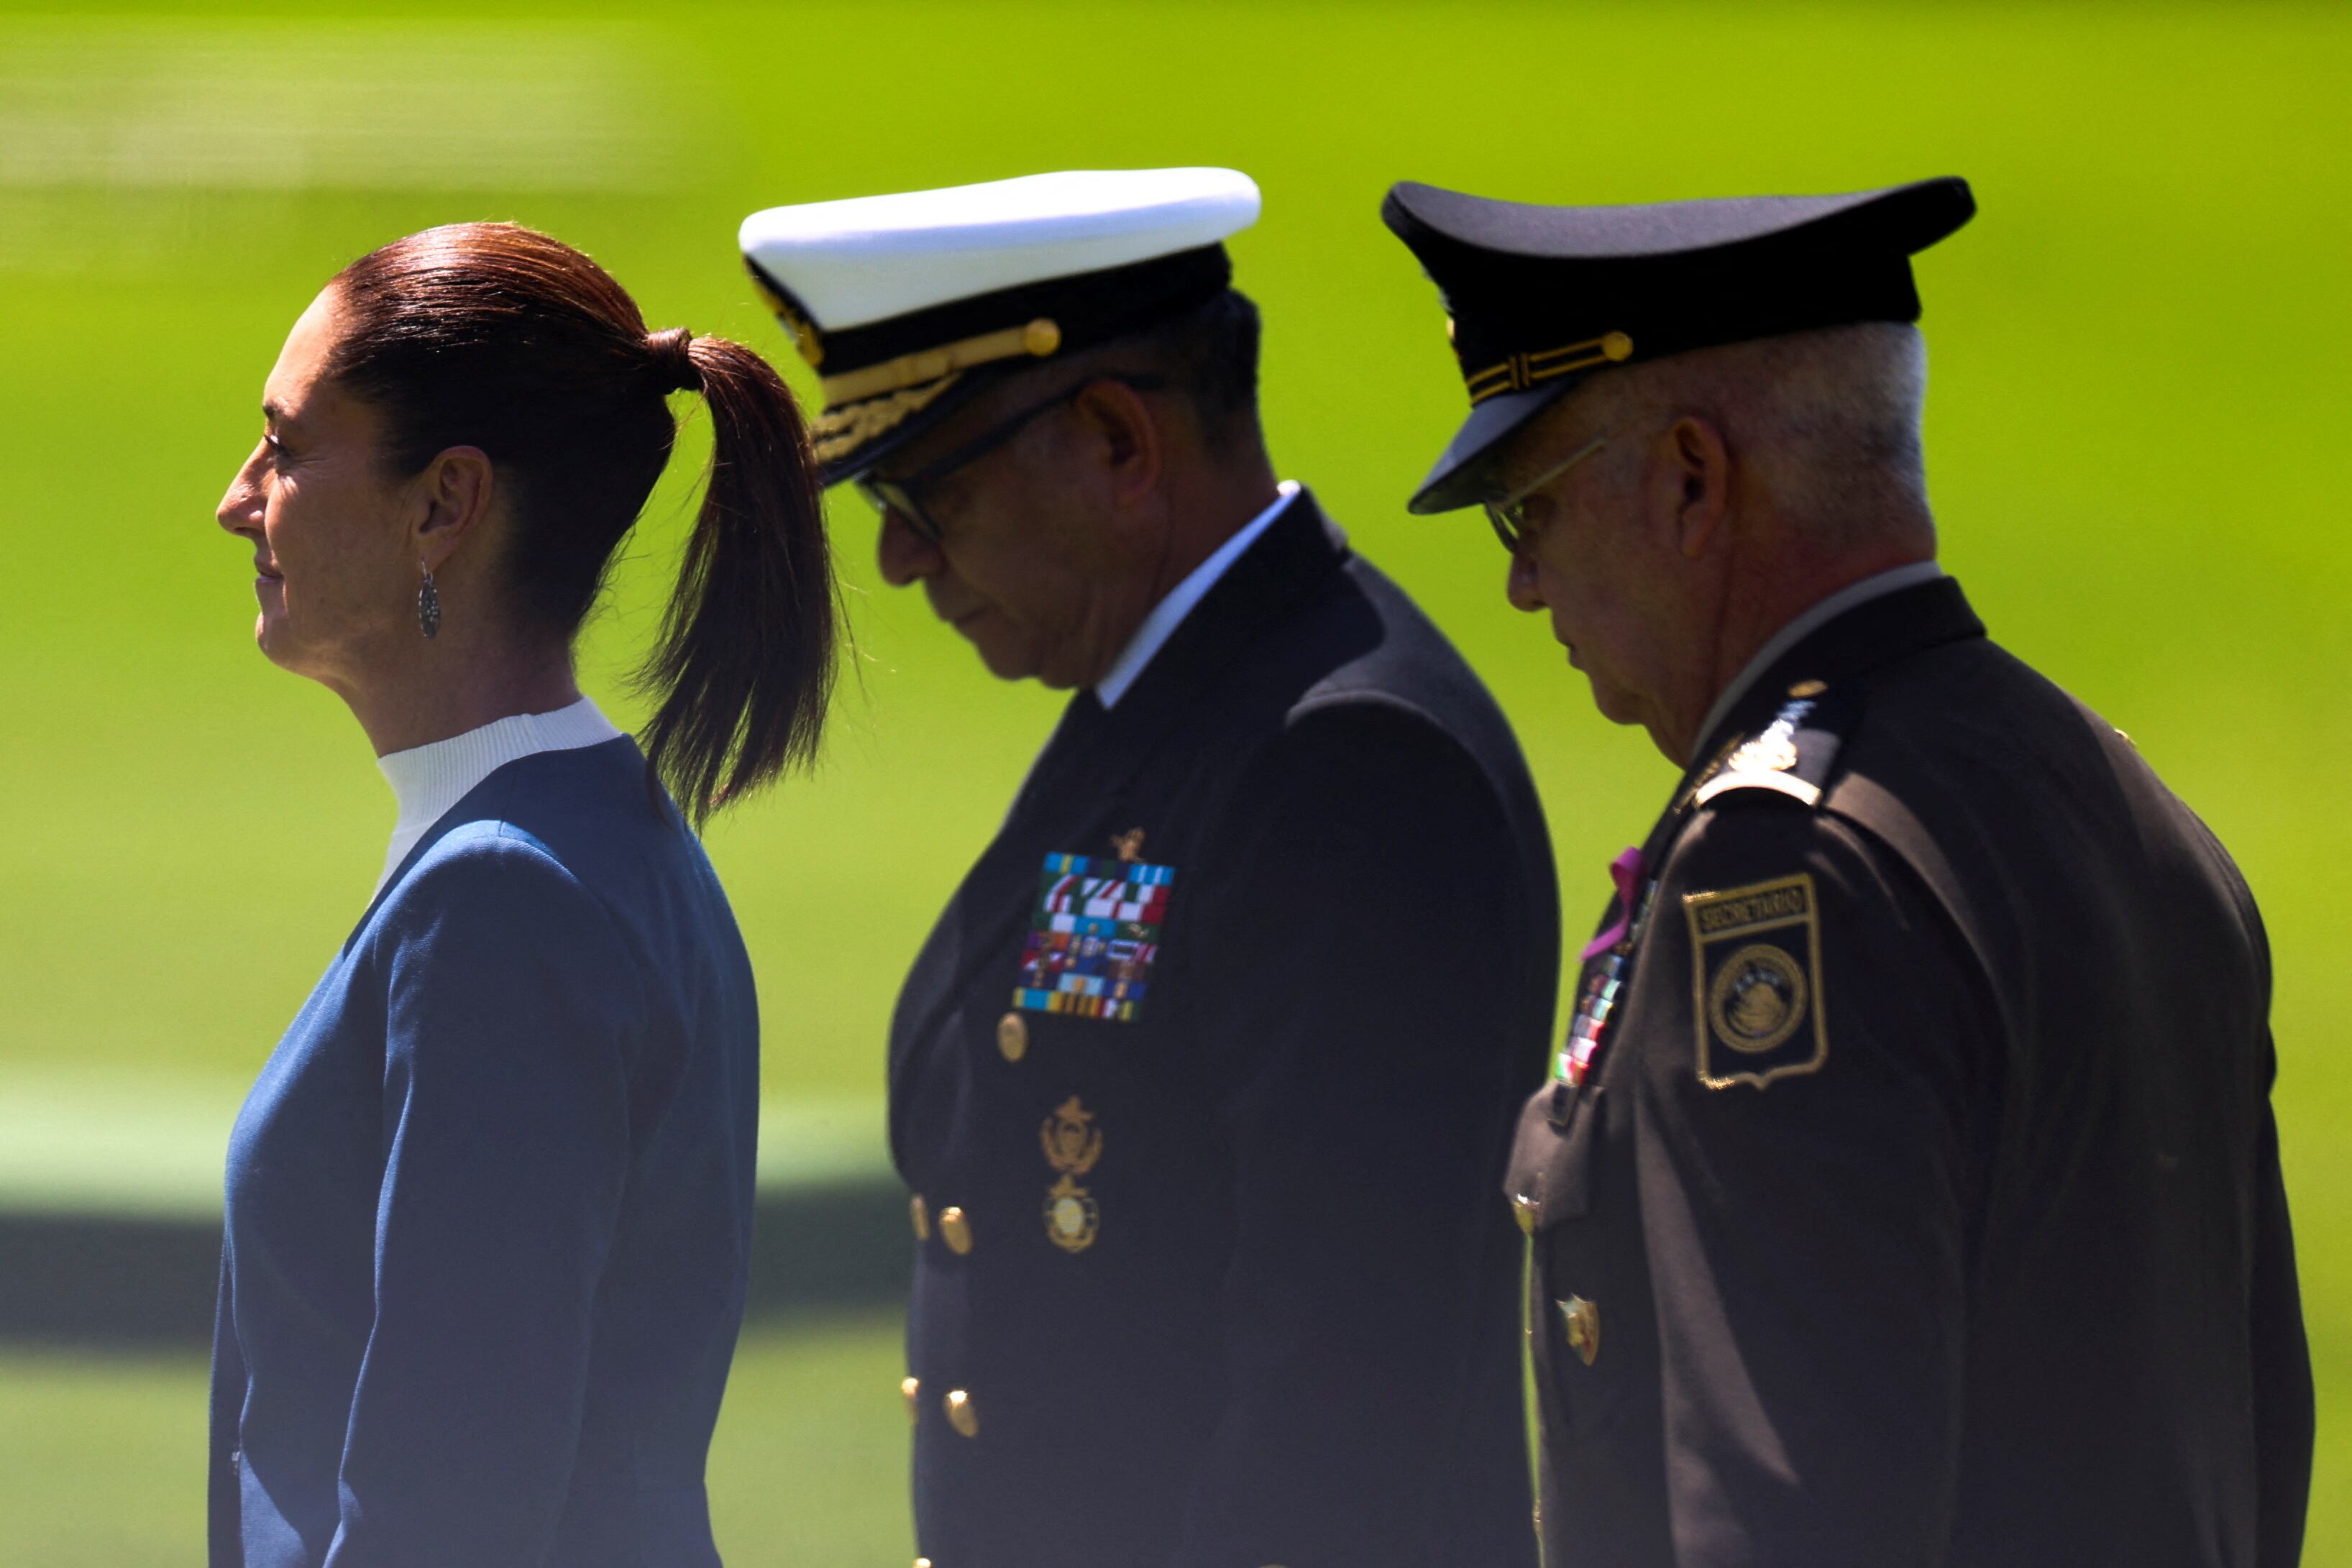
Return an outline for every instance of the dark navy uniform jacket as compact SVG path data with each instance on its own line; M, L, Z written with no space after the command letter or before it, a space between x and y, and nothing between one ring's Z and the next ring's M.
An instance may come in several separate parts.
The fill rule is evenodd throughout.
M457 803L411 852L344 944L263 1071L231 1134L226 1246L213 1369L210 1563L226 1568L716 1568L703 1468L744 1305L757 1134L758 1030L751 973L725 897L694 837L626 737L508 762Z
M1536 796L1505 720L1466 666L1404 595L1348 547L1302 493L1208 592L1113 709L1080 693L916 961L895 1017L890 1061L892 1140L919 1236L907 1349L919 1548L937 1568L1525 1567L1534 1562L1520 1390L1519 1238L1494 1197L1517 1105L1538 1079L1556 999L1558 917L1549 850Z
M1994 644L1948 578L1848 609L1780 657L1711 736L1645 848L1639 921L1587 961L1569 1055L1587 1061L1527 1104L1507 1189L1537 1238L1530 1298L1543 1438L1540 1526L1553 1567L2284 1568L2297 1559L2312 1458L2312 1390L2272 1112L2271 964L2256 906L2227 854L2117 731Z

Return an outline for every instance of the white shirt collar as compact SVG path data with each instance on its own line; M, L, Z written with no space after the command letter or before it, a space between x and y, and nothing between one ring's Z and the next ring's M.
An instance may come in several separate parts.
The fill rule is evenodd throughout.
M1812 632L1850 609L1880 597L1942 577L1940 565L1932 560L1903 566L1868 577L1824 598L1787 623L1753 655L1732 683L1718 695L1694 737L1694 747L1702 746L1758 679L1786 652Z
M621 735L588 697L550 713L514 715L442 740L379 757L378 763L398 801L398 816L378 886L382 887L432 825L500 766L540 752L573 749L602 744Z
M1163 598L1147 616L1110 667L1093 688L1104 709L1113 708L1192 609L1249 547L1269 528L1300 487L1297 482L1285 480L1279 486L1277 498L1236 532Z

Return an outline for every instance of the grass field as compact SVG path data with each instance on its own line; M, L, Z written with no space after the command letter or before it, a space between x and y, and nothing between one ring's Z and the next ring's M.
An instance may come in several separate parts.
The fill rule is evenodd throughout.
M2342 6L1523 5L527 6L480 0L384 12L84 6L64 19L0 10L0 486L8 499L0 653L12 702L0 748L0 1071L251 1075L365 898L392 813L356 727L331 696L269 669L252 651L247 559L209 513L256 432L259 384L289 322L337 266L383 238L455 217L512 216L589 247L663 324L731 333L782 353L732 256L734 225L755 206L1070 167L1231 162L1261 182L1266 215L1233 250L1268 320L1264 400L1276 455L1450 630L1511 712L1544 786L1576 926L1604 893L1603 861L1645 827L1671 779L1643 737L1600 722L1543 630L1502 607L1500 558L1475 519L1411 520L1401 501L1460 412L1433 293L1374 216L1385 184L1402 176L1528 199L1618 201L1752 191L1850 189L1951 172L1975 182L1983 215L1919 264L1934 365L1928 443L1948 559L2000 638L2121 725L2238 854L2264 905L2277 955L2281 1114L2324 1408L2311 1562L2352 1559L2352 1012L2341 1003L2352 820L2332 795L2352 770L2352 541L2341 497L2352 246L2352 16ZM919 605L874 581L871 520L850 500L835 516L863 655L824 770L718 825L709 840L760 966L772 1094L874 1092L889 1002L929 919L992 824L1055 708L1045 693L996 686ZM878 1334L836 1329L761 1339L734 1392L719 1480L736 1562L903 1561L897 1437L871 1426L891 1358ZM199 1374L190 1366L5 1361L1 1375L0 1561L185 1561L71 1545L113 1530L184 1542ZM689 463L658 496L586 651L591 688L620 712L675 557ZM751 1542L821 1526L845 1533L764 1559Z
M896 1564L910 1557L905 1489L906 1420L896 1385L901 1365L899 1322L894 1314L788 1322L753 1331L740 1348L709 1470L714 1528L730 1568L803 1568L806 1565ZM0 1472L15 1479L0 1495L0 1561L16 1568L175 1568L202 1557L206 1369L200 1357L68 1358L18 1352L0 1356ZM69 1484L27 1485L26 1477L69 1478Z

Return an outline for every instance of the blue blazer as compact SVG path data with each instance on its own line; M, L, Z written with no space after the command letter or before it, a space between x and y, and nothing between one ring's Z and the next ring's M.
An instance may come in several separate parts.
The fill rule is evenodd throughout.
M215 1568L716 1567L703 1470L744 1303L754 1177L759 1040L752 976L728 904L706 858L630 739L532 756L499 768L436 825L379 894L262 1071L234 1129L227 1164L226 1244L213 1371L210 1560Z

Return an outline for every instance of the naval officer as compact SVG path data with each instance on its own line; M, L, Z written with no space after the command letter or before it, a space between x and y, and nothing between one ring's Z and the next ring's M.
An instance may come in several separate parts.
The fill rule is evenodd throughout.
M1608 717L1642 726L1682 775L1648 840L1612 867L1618 891L1584 955L1573 1025L1521 1121L1507 1193L1535 1238L1529 1307L1542 1436L1540 1527L1551 1565L2286 1566L2298 1556L2314 1435L2311 1385L2272 1110L2271 963L2256 906L2227 853L2120 733L1997 645L1936 559L1918 432L1925 365L1909 257L1972 215L1968 186L1951 178L1861 194L1587 209L1518 205L1402 183L1383 214L1444 293L1471 413L1412 503L1423 513L1483 503L1511 553L1511 602L1544 612Z
M1546 831L1523 760L1496 706L1442 635L1295 485L1276 485L1255 408L1258 315L1232 286L1223 240L1256 216L1256 188L1230 170L1066 174L761 212L743 225L746 256L823 381L826 405L813 425L827 481L855 481L878 508L884 576L921 591L995 674L1073 692L1059 725L913 964L889 1040L890 1133L917 1238L906 1378L919 1549L938 1568L1377 1568L1532 1564L1519 1370L1519 1236L1494 1198L1517 1106L1539 1079L1557 987L1558 905Z

